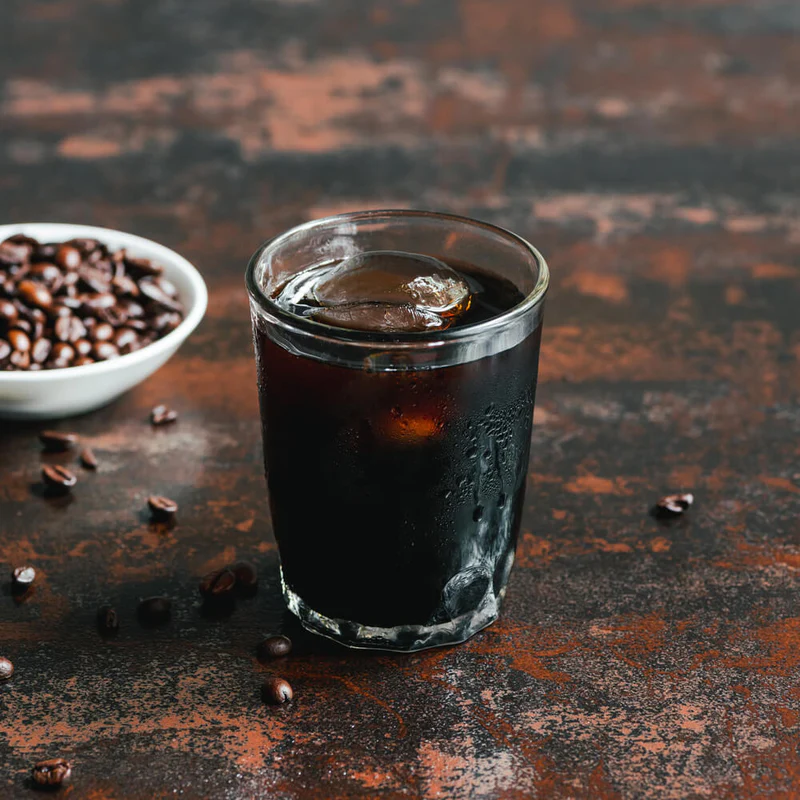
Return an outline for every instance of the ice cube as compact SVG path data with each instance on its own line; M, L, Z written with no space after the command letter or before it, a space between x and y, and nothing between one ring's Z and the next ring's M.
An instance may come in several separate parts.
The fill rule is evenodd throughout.
M418 332L441 329L446 327L447 322L437 314L407 305L392 305L376 303L364 303L314 309L311 313L312 319L332 325L357 330L384 332Z
M347 258L322 277L313 288L313 298L321 307L312 314L315 319L331 324L364 330L408 332L444 329L469 308L471 298L469 285L456 271L442 261L425 255L388 251L370 251Z

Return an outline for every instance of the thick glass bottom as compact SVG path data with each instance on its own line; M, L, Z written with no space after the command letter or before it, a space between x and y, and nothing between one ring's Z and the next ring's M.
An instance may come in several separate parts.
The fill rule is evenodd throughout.
M314 610L288 586L281 571L282 592L288 607L298 618L307 630L331 639L345 646L353 648L411 652L425 649L462 643L497 619L505 589L496 595L491 591L487 591L476 609L451 620L433 625L401 625L387 628L364 625L353 621L330 618Z

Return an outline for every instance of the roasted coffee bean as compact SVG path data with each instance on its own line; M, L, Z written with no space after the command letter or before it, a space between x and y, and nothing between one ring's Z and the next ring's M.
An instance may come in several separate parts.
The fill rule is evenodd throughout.
M111 288L110 281L106 273L99 269L88 267L84 267L78 272L80 287L88 292L96 294L103 294L108 293Z
M60 245L53 243L39 243L31 257L31 261L45 261L52 262L54 259Z
M139 605L137 612L140 622L146 625L160 625L165 623L169 620L171 613L171 600L163 596L154 596L142 600Z
M152 317L150 321L152 328L164 335L174 329L180 322L180 316L171 312L165 312Z
M96 325L90 334L92 341L99 342L111 340L114 336L115 332L113 326L105 321Z
M41 471L43 481L48 488L66 491L72 488L77 482L77 477L66 468L60 465L44 465Z
M122 274L115 276L112 280L112 284L118 295L135 297L139 295L139 288L135 281L127 275Z
M93 346L92 353L93 357L97 360L108 360L119 357L119 352L117 348L113 343L106 341L99 341Z
M153 303L170 311L176 311L180 310L180 305L174 300L157 284L152 280L145 279L139 282L140 294Z
M120 327L126 322L127 317L123 310L120 309L120 307L115 305L109 308L97 310L98 319L115 327Z
M273 677L266 680L262 687L262 697L265 702L274 705L280 705L289 702L293 699L293 691L291 685L283 678Z
M114 343L117 348L122 351L123 349L128 348L135 344L138 340L138 335L132 328L124 327L115 332L114 339Z
M98 250L102 251L104 249L104 245L100 242L98 240L86 237L77 237L64 243L66 244L75 247L84 255L86 255Z
M33 326L29 320L21 318L17 318L10 327L11 330L15 330L20 331L28 335L32 334Z
M59 341L54 344L51 353L51 360L55 362L61 362L67 364L72 361L75 356L75 349L68 343Z
M46 262L40 262L31 267L29 274L39 280L49 285L53 284L60 281L63 286L64 277L62 271L54 264Z
M29 257L32 250L30 246L7 239L0 244L0 264L5 265L14 265L23 263Z
M9 330L7 337L10 344L14 350L25 353L30 349L31 343L30 339L26 332L16 327Z
M27 245L32 250L38 246L38 241L34 238L22 233L18 233L9 237L4 241L18 245Z
M86 356L82 356L77 358L71 364L64 364L61 366L84 366L95 363L95 361L93 358Z
M53 452L65 451L71 448L77 443L79 438L76 433L55 431L53 430L46 430L39 433L39 439L46 450Z
M83 467L87 469L94 470L98 468L98 461L94 453L90 448L86 447L80 452L80 461Z
M137 277L160 275L163 270L161 267L153 263L152 260L145 258L137 258L125 257L125 264L131 274Z
M31 280L22 280L17 285L17 291L23 302L30 306L46 309L50 307L53 301L52 296L48 290L44 285Z
M73 345L75 351L78 356L84 356L88 355L91 351L93 346L89 340L84 338L80 338L75 341Z
M0 339L0 362L6 361L12 352L11 345L4 339Z
M81 252L76 248L67 244L63 244L57 250L55 258L57 264L65 269L72 270L76 269L81 265L82 259Z
M694 503L694 497L690 492L683 494L677 494L666 496L660 499L656 505L655 511L657 515L666 516L678 516L688 509Z
M119 305L126 315L129 323L134 319L138 320L144 316L145 312L144 308L139 303L132 300L122 300ZM140 320L140 324L144 325L146 330L146 323Z
M237 561L228 568L236 575L237 588L246 592L252 592L257 588L258 580L257 570L254 565L246 561Z
M58 318L55 323L54 328L55 335L58 340L64 342L74 342L86 336L87 331L84 323L78 317L71 315L65 315Z
M9 357L9 363L17 368L27 370L31 364L30 353L26 351L22 351L14 350Z
M26 276L30 270L30 264L21 264L7 267L7 272L9 276L18 282Z
M115 296L108 292L99 292L97 293L80 295L82 303L82 309L88 313L93 313L103 309L109 308L115 304L116 300Z
M62 758L56 758L38 762L32 769L32 778L35 784L39 786L51 788L56 788L63 785L69 781L72 771L72 766L70 762Z
M148 498L147 503L154 521L173 521L178 511L178 504L174 501L166 497L154 495Z
M292 642L288 637L281 635L273 635L260 642L256 651L258 660L263 663L289 655L292 649Z
M36 576L36 572L34 568L30 566L23 566L15 568L12 572L12 581L15 587L29 587L34 581Z
M151 423L154 426L162 426L176 421L178 417L178 413L174 410L163 404L160 404L152 409L150 417Z
M52 343L50 339L41 338L34 341L31 351L31 357L34 362L38 364L44 363L50 355L52 348Z
M211 572L202 578L199 584L199 590L201 595L208 599L218 598L231 594L236 584L236 577L231 570L226 568Z
M57 322L60 317L70 317L74 311L62 302L57 302L52 305L49 310L50 317Z
M171 298L175 298L178 293L177 287L170 281L162 275L155 278L153 281L163 292Z
M101 635L106 636L112 636L118 632L120 625L118 616L116 610L110 606L102 606L97 613L97 626Z
M75 287L73 286L68 286L65 295L59 297L59 302L74 312L79 310L82 306L82 301L76 296ZM86 324L86 320L84 320L84 324Z
M0 657L0 682L9 680L14 675L14 667L12 662L8 659L4 657Z
M12 302L6 299L2 299L0 302L0 322L10 325L18 318L18 310Z

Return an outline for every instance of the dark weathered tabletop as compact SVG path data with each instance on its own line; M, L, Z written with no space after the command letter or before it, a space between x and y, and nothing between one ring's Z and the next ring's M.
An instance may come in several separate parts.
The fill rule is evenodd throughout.
M800 206L799 9L794 2L599 0L203 0L2 0L0 194L3 221L52 220L93 223L133 231L171 245L199 266L211 289L208 317L175 360L113 406L62 425L81 433L102 459L97 475L83 475L70 504L46 501L35 489L41 458L34 425L0 426L0 572L26 562L40 570L35 594L16 605L5 583L0 598L0 651L16 663L16 676L0 688L0 796L23 798L31 763L60 754L75 762L72 796L84 798L224 797L637 798L796 796L800 793L800 448ZM243 267L259 242L294 223L341 210L397 206L442 208L497 222L534 240L552 265L526 515L504 614L498 623L463 646L407 656L344 652L298 630L281 602L262 471L255 385ZM223 620L200 614L197 577L236 556L255 560L262 573L261 592ZM296 654L280 669L297 690L291 707L264 707L254 647L263 634L281 629L296 638ZM174 598L173 621L163 630L142 630L134 615L138 597L164 592ZM156 491L181 503L180 525L166 536L149 530L143 502ZM662 492L693 490L697 504L685 518L666 526L646 514ZM102 601L119 608L123 629L114 641L99 640L93 618ZM177 426L151 430L147 411L159 401L180 409Z

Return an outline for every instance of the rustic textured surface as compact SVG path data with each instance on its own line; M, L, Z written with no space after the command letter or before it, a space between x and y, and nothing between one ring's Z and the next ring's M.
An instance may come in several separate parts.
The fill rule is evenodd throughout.
M34 596L17 606L5 585L0 596L0 644L18 671L0 690L0 797L23 797L30 763L60 754L75 761L73 796L84 798L225 797L632 798L797 796L800 792L800 535L799 194L800 16L796 2L597 0L193 0L4 0L0 182L4 221L62 220L118 227L161 240L197 263L210 285L209 317L173 362L122 401L73 423L102 460L97 474L85 473L70 504L47 502L35 488L41 457L33 426L0 427L0 570L29 561L40 575ZM553 267L524 533L502 621L464 646L407 657L344 652L297 631L281 604L261 468L254 374L242 270L258 242L293 223L334 211L381 206L436 207L475 215L515 229L539 244ZM255 559L264 576L261 592L223 620L200 615L196 578L235 556ZM295 684L297 702L277 710L261 705L254 646L263 634L280 629L297 637L297 654L279 670ZM136 598L160 591L174 597L173 622L164 630L144 631L134 620ZM148 530L144 498L155 490L181 501L180 526L166 536ZM664 526L646 514L661 492L693 489L698 502L686 519ZM119 638L103 643L93 629L99 603L114 602L123 617ZM178 425L153 431L146 418L156 402L168 402L182 412Z

